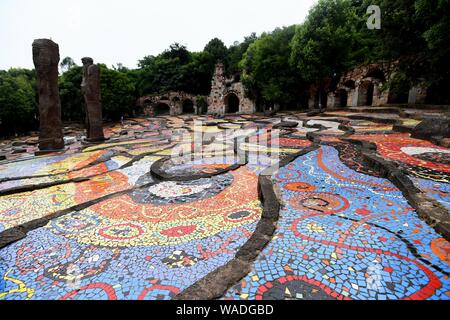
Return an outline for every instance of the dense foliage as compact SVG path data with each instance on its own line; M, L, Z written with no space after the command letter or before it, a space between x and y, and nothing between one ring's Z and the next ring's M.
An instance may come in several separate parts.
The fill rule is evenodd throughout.
M250 94L263 108L270 108L275 103L287 106L296 106L297 102L301 100L302 90L301 92L302 74L295 68L291 68L289 64L290 50L290 44L295 33L295 25L281 29L277 29L271 33L264 33L260 38L250 45L242 60L241 65L243 73L242 80Z
M299 108L305 105L308 90L311 85L325 90L337 82L343 72L360 64L385 60L400 60L400 71L392 83L392 89L403 93L410 85L425 80L431 87L431 103L450 103L450 46L450 0L320 0L311 10L303 24L281 28L260 35L252 34L228 47L218 38L212 39L201 52L190 52L186 47L176 43L157 56L146 56L140 60L137 69L131 71L119 64L111 69L101 64L102 74L101 81L104 112L106 118L116 119L123 115L132 115L136 110L135 104L138 97L175 90L180 90L200 96L208 96L215 63L219 60L223 62L228 76L243 80L249 96L255 99L260 110L277 104L284 108ZM0 118L2 135L14 134L37 128L37 99L34 70L12 69L8 71L0 71ZM68 56L61 61L60 89L64 120L84 121L84 103L80 92L81 68ZM366 25L368 16L367 9L369 5L378 5L381 9L381 30L369 30Z
M12 135L23 132L24 128L31 130L38 128L36 118L37 112L36 79L34 71L19 69L11 69L8 71L0 71L0 131L1 135Z

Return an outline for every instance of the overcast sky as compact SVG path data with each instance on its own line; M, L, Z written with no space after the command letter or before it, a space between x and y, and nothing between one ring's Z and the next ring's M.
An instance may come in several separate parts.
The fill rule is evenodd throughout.
M190 51L201 51L209 40L215 37L222 39L227 46L241 40L252 32L270 31L277 27L301 23L316 0L136 0L0 0L0 69L7 69L11 67L33 68L31 44L35 38L50 38L59 44L61 59L66 56L72 57L77 64L81 64L80 59L85 56L92 56L95 61L105 63L110 66L119 63L131 68L136 67L137 61L146 55L155 55L168 48L171 43L178 42L187 46Z

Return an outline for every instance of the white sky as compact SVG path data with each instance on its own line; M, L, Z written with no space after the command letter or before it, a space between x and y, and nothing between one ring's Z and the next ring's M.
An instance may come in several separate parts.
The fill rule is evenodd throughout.
M228 46L254 32L258 34L279 27L302 23L310 9L316 0L125 0L0 0L0 69L8 69L12 67L33 68L31 44L35 38L50 38L59 44L61 57L70 56L80 65L80 59L85 56L93 57L95 61L105 63L110 66L119 62L130 68L136 67L138 60L147 55L156 55L168 48L171 43L178 42L187 46L190 51L201 51L209 40L217 36Z

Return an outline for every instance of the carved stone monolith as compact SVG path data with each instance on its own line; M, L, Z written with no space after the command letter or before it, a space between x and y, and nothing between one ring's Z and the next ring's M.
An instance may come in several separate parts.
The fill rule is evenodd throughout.
M103 131L102 120L101 89L100 91L100 70L99 66L94 64L92 58L86 57L82 59L83 67L83 77L81 87L82 93L83 93L86 105L86 117L87 141L92 142L97 142L105 140Z
M61 116L61 105L58 84L58 69L60 57L59 54L59 48L57 44L51 40L47 39L38 39L33 42L33 59L37 75L37 83L39 99L40 126L39 145L40 151L50 151L59 150L64 148L64 143Z

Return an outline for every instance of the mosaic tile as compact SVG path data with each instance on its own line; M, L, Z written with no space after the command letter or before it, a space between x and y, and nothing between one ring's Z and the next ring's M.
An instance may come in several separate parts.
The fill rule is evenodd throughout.
M393 299L449 299L450 282L449 277L450 268L448 250L450 243L443 239L412 210L398 189L386 180L356 172L346 166L340 161L337 150L329 146L323 146L320 150L299 158L279 171L272 179L283 189L282 199L285 204L280 214L279 227L271 242L254 263L253 270L245 279L229 290L224 299L293 299L305 300L347 299L378 300Z

